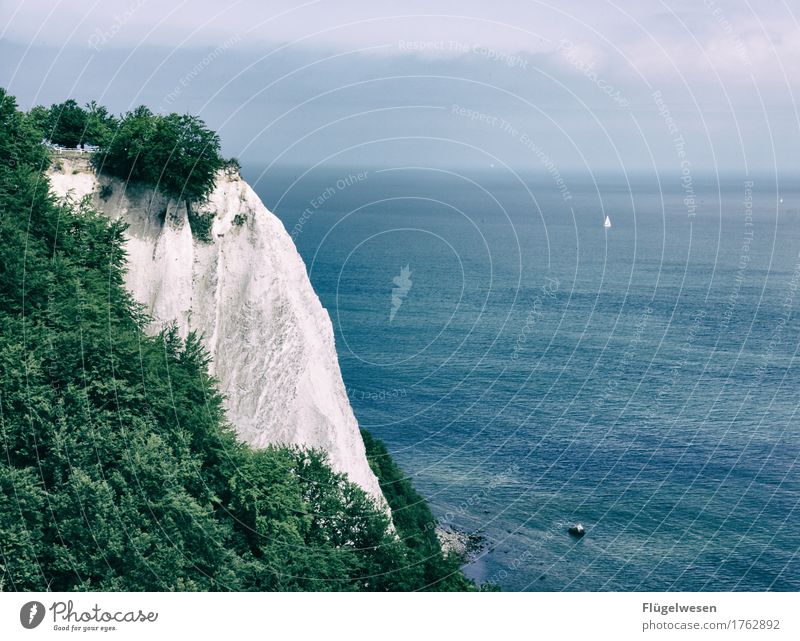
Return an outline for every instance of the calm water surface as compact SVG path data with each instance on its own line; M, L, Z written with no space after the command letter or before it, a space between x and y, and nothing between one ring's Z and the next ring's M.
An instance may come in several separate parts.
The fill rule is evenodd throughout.
M443 523L486 535L490 548L466 570L479 581L492 580L509 590L800 590L800 495L798 409L800 325L800 193L796 186L757 176L750 188L744 178L695 179L689 194L676 178L654 177L550 180L490 172L463 174L417 169L317 171L259 170L251 167L247 176L294 237L314 285L333 321L343 375L359 423L385 441ZM588 528L587 537L575 542L565 529L578 520ZM603 214L611 216L612 229L603 230Z

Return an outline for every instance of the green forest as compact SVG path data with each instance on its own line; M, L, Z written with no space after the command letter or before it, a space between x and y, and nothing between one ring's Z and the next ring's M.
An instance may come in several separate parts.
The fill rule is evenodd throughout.
M225 418L220 394L208 372L208 357L196 335L182 340L174 327L152 337L143 332L147 318L122 285L125 262L124 226L93 211L87 203L59 203L50 195L45 171L50 161L45 139L63 145L92 144L99 148L94 158L98 169L130 180L145 181L194 202L213 188L213 173L221 166L218 137L191 116L155 116L144 107L117 119L93 103L82 109L73 103L21 112L12 97L0 88L0 525L0 590L151 590L475 590L459 569L462 560L441 553L430 509L396 466L381 443L364 433L369 458L393 511L393 520L360 488L330 469L323 452L277 447L256 450L238 442Z

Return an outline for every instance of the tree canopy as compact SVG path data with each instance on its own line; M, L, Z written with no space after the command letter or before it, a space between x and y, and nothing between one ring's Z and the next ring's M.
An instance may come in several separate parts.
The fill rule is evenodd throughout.
M158 188L170 195L191 202L201 201L213 189L216 172L225 165L220 155L220 141L218 135L207 127L204 122L195 116L172 114L163 116L154 114L147 107L141 106L122 117L113 133L100 141L100 149L95 156L95 163L99 170L127 181L142 182Z
M92 101L81 107L73 98L49 107L36 106L27 115L32 126L39 130L43 138L54 144L69 148L90 145L98 149L93 158L98 170L126 181L139 182L159 189L169 195L191 203L202 201L214 187L215 173L226 165L220 154L220 141L218 135L196 116L172 113L165 115L154 114L147 106L141 106L117 118L108 112L107 108Z
M49 109L42 106L35 107L29 112L29 116L33 122L42 133L43 137L54 144L69 148L74 148L83 145L100 146L114 130L116 126L116 120L105 107L99 106L94 100L82 107L73 99L69 99L63 102L51 105Z

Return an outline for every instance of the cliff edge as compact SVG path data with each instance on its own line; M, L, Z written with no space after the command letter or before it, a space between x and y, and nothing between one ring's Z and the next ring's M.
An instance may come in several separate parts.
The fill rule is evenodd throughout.
M126 286L153 318L149 331L156 332L174 320L184 338L192 329L200 334L212 358L211 370L224 396L228 418L242 440L258 448L271 444L293 444L326 450L333 470L343 472L385 506L377 479L368 465L363 442L341 377L330 318L311 286L304 264L282 222L266 208L252 189L236 172L220 172L208 201L191 212L194 220L206 220L210 225L207 242L192 235L187 207L153 189L97 174L85 156L57 157L48 173L54 194L78 200L88 196L96 210L128 224Z

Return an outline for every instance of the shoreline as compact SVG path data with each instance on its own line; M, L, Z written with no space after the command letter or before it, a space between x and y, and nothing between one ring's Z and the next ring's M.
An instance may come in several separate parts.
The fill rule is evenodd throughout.
M454 555L460 558L465 566L475 560L488 546L488 540L482 533L478 531L470 533L452 526L436 526L435 532L443 553L446 555Z

